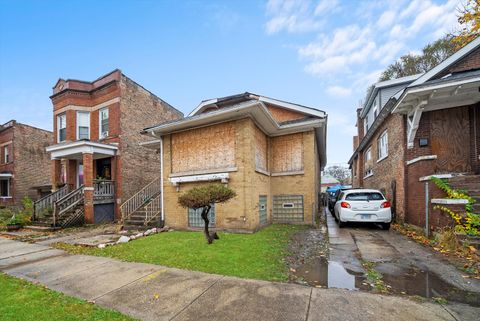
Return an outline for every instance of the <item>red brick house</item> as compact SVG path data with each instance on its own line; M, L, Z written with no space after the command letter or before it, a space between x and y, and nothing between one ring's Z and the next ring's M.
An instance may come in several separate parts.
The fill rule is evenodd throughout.
M54 209L46 218L46 224L63 225L83 220L87 223L97 223L121 218L119 207L122 203L158 177L159 155L153 154L139 144L147 138L139 133L142 129L153 122L172 120L183 117L182 113L126 76L119 70L115 70L91 82L59 79L53 88L52 100L54 137L52 145L46 148L51 157L51 178L55 192L36 203L35 213L38 219L46 208Z
M480 38L477 38L430 71L422 75L412 77L405 87L392 94L372 124L364 136L362 131L365 123L364 110L359 111L357 126L359 130L358 144L349 162L354 176L354 186L360 186L378 188L388 188L388 184L394 180L397 184L390 186L390 192L395 191L395 200L399 219L423 227L428 219L428 228L439 227L453 223L446 215L432 208L437 203L455 203L444 199L445 195L432 183L428 184L430 177L435 176L447 179L452 186L469 191L472 196L480 200ZM478 213L480 209L478 202L475 208ZM383 133L388 133L387 139L383 139ZM387 153L383 154L385 146ZM378 174L382 177L374 178Z
M17 206L21 205L21 201L25 196L35 200L51 189L50 175L44 173L49 173L50 169L50 160L44 148L52 142L52 132L38 128L16 122L14 119L0 126L0 206Z

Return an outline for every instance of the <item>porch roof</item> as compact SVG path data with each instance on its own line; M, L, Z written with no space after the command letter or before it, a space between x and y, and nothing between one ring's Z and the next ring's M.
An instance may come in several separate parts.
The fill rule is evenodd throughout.
M46 149L47 152L51 153L51 159L58 159L62 158L73 159L81 160L85 153L92 154L94 159L98 159L110 157L116 155L118 148L117 146L110 144L106 144L84 140L75 141L48 146Z

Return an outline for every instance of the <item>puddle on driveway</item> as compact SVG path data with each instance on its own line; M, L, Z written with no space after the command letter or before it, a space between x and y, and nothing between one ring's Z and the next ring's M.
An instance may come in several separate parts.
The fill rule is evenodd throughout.
M369 288L362 283L366 278L360 273L356 273L349 271L343 267L343 265L337 262L331 261L329 262L325 257L319 257L309 263L304 264L297 268L295 272L293 273L296 278L312 286L334 288L340 288L352 290L367 289Z
M480 293L470 292L458 288L446 282L435 273L419 269L413 266L406 269L402 268L390 263L384 264L379 264L376 269L382 274L385 284L391 286L390 292L394 294L399 294L414 295L429 298L441 297L449 301L459 302L475 306L480 306ZM371 291L372 289L366 282L366 277L361 273L357 273L345 269L341 263L330 261L323 257L320 257L299 267L292 273L294 277L302 283L318 287L339 288L353 290Z
M391 291L396 294L401 294L402 292L409 295L415 295L427 298L439 297L444 298L448 301L452 301L464 303L474 306L480 306L480 293L466 291L456 287L445 281L436 274L427 270L422 270L414 266L411 266L406 269L399 269L394 267L392 268L398 270L393 273L388 273L388 268L392 264L379 265L376 269L383 275L383 281L392 287Z

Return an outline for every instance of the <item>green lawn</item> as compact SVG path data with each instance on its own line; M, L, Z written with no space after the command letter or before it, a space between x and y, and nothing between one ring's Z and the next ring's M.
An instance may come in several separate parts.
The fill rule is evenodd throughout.
M116 312L105 309L75 298L69 297L41 286L0 273L0 318L2 321L13 320L31 321L52 320L135 320Z
M202 232L191 232L183 231L165 232L135 240L125 244L111 246L104 249L82 247L62 244L56 246L72 253L78 253L112 257L127 261L149 263L184 269L248 278L281 281L287 280L288 274L287 267L284 259L287 253L287 246L291 236L296 232L309 227L296 225L271 225L256 233L250 234L219 233L220 239L208 246Z

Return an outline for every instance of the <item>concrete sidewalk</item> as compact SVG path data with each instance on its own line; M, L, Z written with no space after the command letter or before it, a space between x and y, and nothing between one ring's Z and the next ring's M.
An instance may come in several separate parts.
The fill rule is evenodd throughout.
M430 320L456 320L453 314L440 305L429 303L420 303L399 297L376 295L367 293L333 289L320 289L291 284L242 279L217 275L188 271L148 264L123 262L108 258L69 254L43 245L24 243L0 238L0 270L7 274L45 285L51 289L76 297L92 301L99 305L117 310L130 316L144 320L334 320Z

